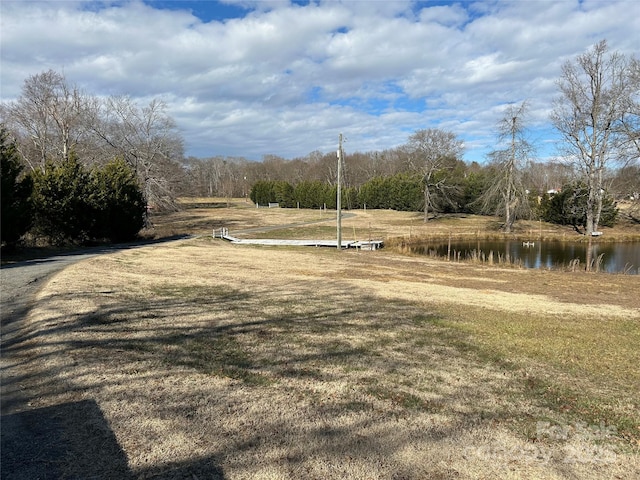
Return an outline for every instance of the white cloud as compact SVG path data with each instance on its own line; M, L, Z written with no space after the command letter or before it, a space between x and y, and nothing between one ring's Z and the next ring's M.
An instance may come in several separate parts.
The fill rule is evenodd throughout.
M454 27L461 28L469 19L469 14L460 4L455 4L448 6L428 6L420 10L420 19L422 23L437 23L449 27Z
M64 73L70 81L97 95L122 94L143 98L163 97L184 135L188 154L203 156L223 154L259 158L268 152L291 158L317 150L333 151L339 131L349 138L348 148L361 151L389 148L405 143L409 134L418 129L433 127L452 129L466 141L469 160L480 160L493 143L492 129L503 105L528 99L534 125L548 132L547 117L562 62L581 53L604 37L612 48L628 55L640 51L640 6L632 0L474 2L469 4L398 1L326 0L300 5L285 1L225 1L239 8L233 18L210 20L196 17L197 11L216 7L215 2L199 2L192 12L193 2L174 2L170 11L140 1L105 3L65 1L31 2L4 0L0 3L2 100L16 98L26 77L50 68Z

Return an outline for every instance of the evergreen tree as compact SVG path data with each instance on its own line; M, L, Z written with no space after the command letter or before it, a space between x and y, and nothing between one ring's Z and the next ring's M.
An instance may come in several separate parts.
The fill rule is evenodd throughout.
M551 223L573 226L579 233L582 228L586 233L589 189L586 184L582 182L565 185L560 192L552 196L545 194L542 198L540 207L542 219ZM616 221L618 212L616 204L610 195L603 194L601 215L599 225L613 227Z
M34 232L47 238L50 242L56 245L67 243L82 243L88 240L93 229L93 224L95 220L94 213L90 200L89 175L83 168L73 151L69 158L56 164L49 162L45 165L44 171L36 170L33 174L34 185L32 198L34 209Z
M146 203L134 170L121 159L116 159L103 167L93 172L91 176L91 190L90 201L95 214L91 236L96 239L108 239L114 242L133 240L143 226Z
M262 205L266 205L269 203L276 201L276 197L275 192L273 186L273 182L265 180L262 180L255 183L252 187L250 194L250 198L255 204Z
M399 211L418 211L422 209L423 201L423 191L422 180L419 175L407 173L400 173L390 177L376 177L365 183L360 189L358 201L362 206L366 204L367 208L380 209L391 209Z
M0 159L1 195L1 223L0 230L2 243L12 247L27 231L31 224L32 218L30 197L32 188L32 182L30 177L21 177L23 166L19 159L15 143L9 141L7 132L4 127L0 127Z
M294 189L294 197L296 202L299 202L300 208L321 208L326 204L328 208L335 208L336 201L335 196L331 200L331 187L323 182L317 181L303 181L296 185Z
M273 190L275 198L275 202L279 203L279 207L288 208L295 207L296 203L294 199L294 188L288 182L284 181L274 181L273 184Z

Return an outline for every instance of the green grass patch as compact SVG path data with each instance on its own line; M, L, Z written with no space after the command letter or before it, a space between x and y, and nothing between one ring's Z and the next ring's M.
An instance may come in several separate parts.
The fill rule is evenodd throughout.
M426 400L416 395L398 388L393 388L386 386L375 385L370 387L366 390L369 395L379 399L391 402L393 405L410 410L419 410L430 413L436 413L440 412L444 409L444 405L440 402L430 400Z
M166 359L173 363L186 366L208 374L240 380L249 385L267 385L272 381L265 375L255 370L257 366L252 361L240 343L233 336L223 335L215 336L193 337L185 337L180 341L175 341L171 344L170 353Z
M610 384L614 383L621 388L629 387L636 391L640 391L640 354L638 350L640 343L640 324L635 320L627 320L604 318L574 317L497 312L474 309L463 317L454 317L454 322L445 322L444 324L474 335L478 340L502 357L523 357L543 362L568 373L589 377L593 382Z
M242 292L224 285L205 285L181 284L166 284L152 288L152 294L158 297L176 299L180 299L190 303L204 304L228 302L230 304L248 299L251 296L245 292Z
M572 420L615 427L623 438L636 445L640 442L640 402L637 395L640 390L640 373L639 364L640 326L637 321L605 318L546 316L500 312L465 307L457 310L444 320L438 320L438 324L449 328L448 341L460 351L467 351L486 361L494 362L511 369L524 368L535 373L524 378L522 391L527 396L536 399L552 410Z
M635 414L631 411L625 412L616 407L616 399L610 398L606 399L598 398L594 395L584 391L560 385L549 380L540 379L535 377L529 377L525 382L527 391L537 398L541 399L547 407L562 414L575 422L582 422L592 425L599 425L609 427L613 427L618 435L633 445L637 445L640 440L640 421L638 409L639 405L634 406Z

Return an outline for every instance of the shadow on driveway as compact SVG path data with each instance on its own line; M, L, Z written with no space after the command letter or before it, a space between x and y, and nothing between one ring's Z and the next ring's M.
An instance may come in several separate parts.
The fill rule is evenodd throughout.
M35 294L49 275L75 262L100 254L189 238L188 234L161 239L87 248L71 251L34 250L7 258L3 254L1 304L1 360L0 431L0 480L115 479L151 478L160 479L223 479L224 475L212 457L187 462L158 465L133 473L129 468L126 456L102 411L94 400L84 400L40 408L30 408L30 401L34 393L20 387L22 381L33 373L26 373L20 368L22 352L14 352L13 345L25 341L29 334L24 321L33 305Z

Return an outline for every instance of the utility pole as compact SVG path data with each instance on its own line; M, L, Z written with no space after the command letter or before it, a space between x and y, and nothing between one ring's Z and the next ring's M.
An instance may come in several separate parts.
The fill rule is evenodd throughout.
M337 173L337 249L341 250L342 237L341 224L341 170L342 166L343 150L342 148L343 136L341 132L339 135L339 147L337 153L338 160Z

